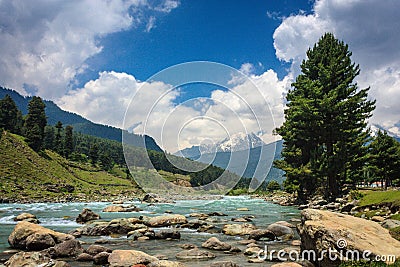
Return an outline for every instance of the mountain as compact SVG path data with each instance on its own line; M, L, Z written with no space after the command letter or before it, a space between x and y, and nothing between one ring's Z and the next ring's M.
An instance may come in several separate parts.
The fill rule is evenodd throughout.
M251 149L265 145L265 144L256 134L252 133L247 134L240 132L242 133L237 133L230 136L219 142L214 145L210 144L203 144L199 146L192 146L191 148L187 148L177 152L175 155L182 155L185 157L193 159L197 159L203 154L211 154L217 152L234 152L243 151Z
M49 125L55 125L58 121L62 122L64 126L69 125L74 126L74 131L103 138L122 142L122 130L118 128L94 123L77 114L66 111L63 110L52 101L44 100L46 107L47 120ZM153 138L147 135L141 136L143 135L132 134L125 131L123 136L126 138L126 142L138 147L145 147L150 150L162 151ZM28 111L28 103L32 97L25 97L21 95L16 91L0 87L0 99L4 98L5 95L9 94L23 114L26 115Z
M247 135L242 133L232 135L231 139L225 139L217 143L213 146L208 146L204 145L200 146L194 146L179 151L174 155L182 155L185 157L201 162L214 165L230 171L244 177L251 178L255 177L259 181L268 180L266 181L275 180L281 183L284 179L284 172L281 170L271 166L272 161L281 157L282 146L283 142L282 140L272 143L266 144L257 136L253 133Z
M371 126L371 131L373 136L375 136L379 130L387 132L389 136L391 136L397 140L399 143L400 141L400 134L390 130L386 129L379 125L375 124L374 124L372 125ZM400 128L400 123L396 124L395 126L398 128Z

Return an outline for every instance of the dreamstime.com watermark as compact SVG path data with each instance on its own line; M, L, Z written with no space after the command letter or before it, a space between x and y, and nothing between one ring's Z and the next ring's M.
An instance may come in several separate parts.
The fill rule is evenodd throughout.
M314 250L302 250L301 252L297 250L279 250L269 249L267 245L263 249L259 251L257 257L261 260L266 260L277 259L280 261L298 261L307 260L313 262L320 262L324 260L328 260L333 262L338 261L366 261L385 262L390 264L396 261L396 255L373 255L371 251L367 250L363 251L354 250L350 249L346 249L347 245L347 241L343 239L339 239L336 244L338 249L331 248L317 252Z

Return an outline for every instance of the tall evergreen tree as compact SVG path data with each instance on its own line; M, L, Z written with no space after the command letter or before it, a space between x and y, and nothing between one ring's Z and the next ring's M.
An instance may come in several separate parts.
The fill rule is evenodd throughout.
M11 132L19 134L21 133L22 117L22 115L18 109L13 99L7 94L4 98L0 100L0 128L2 128Z
M373 141L369 144L370 152L370 161L374 176L373 181L381 181L384 185L385 189L391 185L394 180L400 178L400 145L395 139L390 136L385 132L379 131Z
M49 149L53 150L54 149L55 141L54 143L55 138L55 134L54 127L50 126L46 126L44 131L44 135L43 146L45 149Z
M366 154L366 144L369 134L366 129L367 121L375 107L375 101L367 100L369 88L359 90L354 80L360 71L359 66L352 63L351 58L352 54L345 43L336 39L331 33L326 33L313 48L307 51L307 60L302 61L301 68L302 72L291 86L295 87L287 94L288 108L285 112L285 123L275 131L284 138L283 160L277 161L276 165L286 172L286 187L297 191L302 199L316 192L317 188L325 188L324 192L326 197L331 199L337 197L340 193L340 186L356 175L361 172Z
M112 158L111 158L109 153L108 152L104 152L100 154L99 159L101 165L103 169L103 170L108 171L112 169L114 164L113 163Z
M89 155L88 155L90 160L91 160L92 165L95 165L97 162L99 158L99 149L97 143L95 143L91 145L89 151Z
M73 127L69 125L65 127L65 150L64 148L65 153L65 157L68 158L70 157L71 153L72 153L74 148L73 137Z
M55 124L56 131L54 143L54 151L61 155L63 152L64 145L63 144L61 136L61 133L63 129L63 126L61 121L58 121L56 125Z
M36 151L39 151L42 147L44 136L44 129L47 123L47 120L45 112L45 105L40 97L34 96L30 101L28 105L28 114L25 121L25 135L27 139L27 143Z

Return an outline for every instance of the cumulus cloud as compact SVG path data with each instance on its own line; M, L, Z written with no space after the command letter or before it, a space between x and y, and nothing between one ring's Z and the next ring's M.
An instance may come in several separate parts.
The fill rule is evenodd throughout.
M102 48L98 38L108 34L124 30L140 22L142 15L135 16L141 9L150 7L148 1L140 0L92 1L88 0L84 1L50 1L46 0L30 1L16 0L16 1L0 1L0 38L2 47L0 51L0 80L3 86L12 88L24 94L29 93L37 94L50 99L54 99L63 95L74 81L74 77L86 69L85 61L90 57L100 52ZM177 1L166 0L157 5L165 6L162 12L168 12L179 5Z
M315 43L324 32L333 32L336 37L346 42L353 53L353 60L360 65L361 73L357 80L361 88L371 86L370 95L377 100L377 108L371 121L383 126L388 129L399 122L400 111L395 100L400 98L399 76L400 70L400 37L398 30L400 26L397 11L400 7L400 1L390 0L383 3L379 1L337 0L317 0L314 5L313 13L309 15L300 14L287 17L275 31L273 36L276 55L280 60L292 63L291 75L295 76L300 72L299 65L305 57L305 51Z
M170 85L160 81L145 82L139 81L131 74L112 72L101 72L96 80L89 81L81 88L70 92L59 100L58 104L64 109L74 112L78 112L92 121L132 130L136 133L150 135L166 150L172 152L208 141L216 142L238 132L246 132L263 133L261 138L268 143L276 140L276 136L271 135L275 125L282 123L284 106L283 98L289 86L288 78L280 81L273 70L269 70L260 75L250 74L249 78L233 85L228 90L214 90L209 98L194 98L178 104L174 101L181 94L180 90Z

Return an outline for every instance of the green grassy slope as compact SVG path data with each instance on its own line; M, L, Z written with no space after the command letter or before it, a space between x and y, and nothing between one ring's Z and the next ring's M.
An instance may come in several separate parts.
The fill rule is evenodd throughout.
M386 191L374 190L360 190L360 191L363 195L362 199L361 197L360 205L363 206L377 205L385 203L392 203L397 206L400 206L400 191L398 190L390 190Z
M88 199L92 200L101 199L105 197L121 195L136 195L141 192L133 180L126 179L123 172L116 170L111 174L94 167L88 164L83 164L71 162L51 151L47 150L39 154L34 152L24 141L23 137L6 132L2 132L0 142L0 199L16 200L16 199L57 201L68 196L77 199Z

